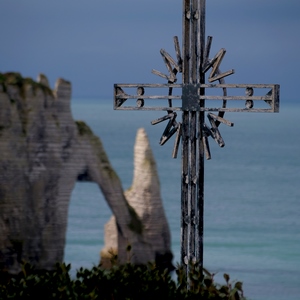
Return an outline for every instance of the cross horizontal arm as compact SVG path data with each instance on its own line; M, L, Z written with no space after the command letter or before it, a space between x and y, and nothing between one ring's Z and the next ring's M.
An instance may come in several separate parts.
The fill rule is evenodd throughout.
M189 111L209 111L232 112L279 112L279 85L275 84L184 84L114 84L114 110L134 110ZM239 102L237 108L230 105L225 107L221 103L219 107L217 100ZM171 107L162 105L162 100L168 100L172 99L176 101L177 106ZM210 107L200 107L200 100L209 100L205 103L215 103ZM206 89L205 95L200 95L200 89ZM171 87L174 92L174 95L169 95L168 91ZM158 92L159 89L165 90L166 94ZM191 91L196 91L196 95L190 96ZM228 96L228 90L235 95ZM136 89L136 93L132 93L132 89ZM127 93L127 90L131 90L131 94ZM145 92L147 88L147 94Z

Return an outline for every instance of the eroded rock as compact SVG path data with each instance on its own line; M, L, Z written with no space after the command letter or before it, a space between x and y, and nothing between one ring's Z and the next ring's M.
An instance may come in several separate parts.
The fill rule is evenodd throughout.
M117 221L118 255L121 263L126 261L126 245L130 243L133 255L132 263L145 263L150 260L154 260L153 253L148 241L147 225L143 226L139 213L140 209L133 209L126 199L118 176L111 166L100 140L83 121L74 121L70 110L71 88L71 83L63 79L58 79L53 92L49 87L48 79L44 75L40 75L37 82L23 77L17 73L0 74L0 232L0 269L6 269L10 272L19 272L21 260L27 261L42 269L52 269L55 263L63 260L65 244L68 209L71 193L77 180L89 180L98 184ZM171 249L167 248L164 252L169 253Z
M147 135L144 129L140 128L137 133L134 149L134 175L132 185L124 194L128 202L135 210L143 226L143 236L145 239L145 247L150 253L151 260L155 259L157 263L168 268L172 268L171 262L172 260L170 232L161 199L159 178L156 165ZM101 260L104 265L109 266L109 259L112 254L117 254L118 244L118 235L115 217L113 216L108 222L105 227L105 245L101 252ZM131 258L131 253L127 252L127 259Z

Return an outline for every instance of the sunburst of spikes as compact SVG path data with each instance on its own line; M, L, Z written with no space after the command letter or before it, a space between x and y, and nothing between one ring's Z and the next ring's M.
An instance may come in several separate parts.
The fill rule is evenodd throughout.
M208 137L212 137L220 147L224 147L225 144L218 128L219 124L222 123L231 127L235 124L223 118L225 112L219 112L219 114L208 113L207 116L210 126L208 126L205 122L202 127L202 139L205 151L206 159L210 159L211 157L209 146ZM212 37L209 36L206 44L202 69L205 74L210 68L211 70L208 80L211 83L218 80L221 84L225 83L224 78L230 75L234 74L234 69L221 73L219 67L226 52L227 51L223 48L211 59L209 59ZM161 77L167 80L170 85L177 81L177 74L182 72L182 60L180 48L177 35L174 38L174 43L177 61L173 59L170 54L163 49L159 50L168 71L168 75L153 69L152 73ZM164 121L168 121L167 125L160 139L159 144L164 145L176 132L176 136L172 155L174 159L177 157L181 136L181 123L176 121L177 114L171 110L169 110L167 115L152 121L151 124L155 125ZM170 86L168 95L171 96L173 88ZM172 107L172 99L168 99L169 107ZM226 108L226 100L223 100L223 108Z

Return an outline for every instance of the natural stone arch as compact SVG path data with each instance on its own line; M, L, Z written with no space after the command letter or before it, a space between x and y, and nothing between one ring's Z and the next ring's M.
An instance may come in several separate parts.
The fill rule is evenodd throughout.
M19 73L8 73L0 76L0 149L1 153L0 164L0 261L1 267L13 272L18 272L21 260L29 261L39 268L46 269L51 269L55 262L63 260L69 203L71 193L77 179L94 181L98 184L117 221L118 241L118 254L121 263L126 261L126 247L125 242L132 246L133 258L132 263L144 263L154 259L153 249L143 236L143 224L135 211L129 204L124 195L120 180L112 168L99 138L95 136L86 124L80 121L74 122L70 111L71 83L62 79L57 80L54 92L49 87L48 80L44 75L40 75L37 83L30 79L23 79ZM170 248L165 250L170 253Z

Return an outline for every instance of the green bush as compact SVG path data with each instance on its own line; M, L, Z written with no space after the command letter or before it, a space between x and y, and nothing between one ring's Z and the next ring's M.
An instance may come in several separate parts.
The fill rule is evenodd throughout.
M243 299L242 282L237 282L232 286L228 275L224 273L225 284L221 285L214 283L213 275L206 270L201 271L197 265L192 266L187 280L183 268L179 266L176 269L177 280L174 281L168 271L157 268L155 264L141 265L134 265L130 263L119 266L114 266L110 269L103 269L101 265L88 269L80 268L76 274L76 278L71 278L70 273L71 265L57 263L53 271L37 270L28 263L22 264L22 271L17 275L11 275L6 272L0 273L0 299L81 299L121 300L142 299L179 299L218 299L239 300Z

